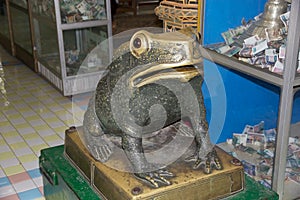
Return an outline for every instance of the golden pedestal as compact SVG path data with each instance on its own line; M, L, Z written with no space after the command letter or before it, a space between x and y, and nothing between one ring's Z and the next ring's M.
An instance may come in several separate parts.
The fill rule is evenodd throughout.
M176 200L184 199L185 200L202 200L215 199L228 196L244 189L244 178L243 167L231 164L232 159L234 158L216 146L216 150L220 158L224 168L223 170L214 170L212 174L204 174L201 169L197 170L193 170L191 166L179 160L167 167L169 171L175 174L175 177L171 178L172 185L163 187L156 189L151 188L135 178L131 173L124 172L113 169L100 162L98 162L90 155L88 151L82 143L77 132L82 130L78 128L76 129L70 129L66 131L65 146L65 154L71 161L82 173L89 181L92 187L101 194L101 196L107 199L112 200Z

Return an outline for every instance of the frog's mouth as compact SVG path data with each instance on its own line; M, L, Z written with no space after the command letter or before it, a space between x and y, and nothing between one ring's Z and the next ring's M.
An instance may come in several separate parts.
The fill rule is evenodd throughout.
M130 86L133 88L138 88L143 86L149 84L156 82L160 80L172 79L176 79L182 82L187 82L191 80L193 78L202 74L203 74L203 70L193 65L163 64L158 64L152 63L142 68L146 69L145 70L138 72L131 76L129 80Z

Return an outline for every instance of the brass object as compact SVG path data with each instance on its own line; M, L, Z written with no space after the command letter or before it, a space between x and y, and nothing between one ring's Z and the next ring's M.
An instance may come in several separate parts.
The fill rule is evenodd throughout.
M88 151L82 143L78 135L83 130L79 126L76 131L66 131L65 142L65 155L82 173L89 181L91 185L104 199L113 200L151 200L178 200L182 199L187 200L204 200L222 198L236 193L244 189L244 178L243 167L234 165L230 161L234 158L216 146L216 150L223 164L224 169L222 170L215 171L211 174L205 174L200 170L193 170L190 165L185 164L183 160L179 160L169 166L171 171L175 172L176 176L170 179L171 185L153 189L144 183L139 181L130 173L119 171L111 168L100 162L98 162L90 155Z
M248 32L248 35L258 35L261 39L266 39L266 29L268 29L272 31L273 32L278 32L284 25L282 21L280 19L280 15L286 12L287 12L287 2L284 0L267 0L269 1L265 4L264 11L261 17L258 21L253 23L249 28L247 32ZM280 39L282 38L277 38Z
M206 110L201 89L203 81L203 68L202 57L200 53L200 35L194 28L186 28L179 31L164 33L154 33L144 30L139 30L132 35L129 41L124 43L115 51L113 60L107 67L107 73L99 80L95 93L91 98L84 116L83 125L83 132L80 137L92 156L98 161L106 164L110 162L112 154L119 150L124 154L117 159L119 166L125 165L128 173L132 173L138 180L146 182L150 187L157 188L170 185L169 178L177 174L167 170L167 166L188 151L192 141L197 144L185 161L195 163L191 168L202 170L208 175L215 170L222 170L222 164L210 140L208 129L208 123L206 119ZM156 149L155 153L146 151L144 142L150 135L154 137L166 127L172 127L178 133L161 148ZM114 144L111 137L117 137L121 143L118 147ZM163 135L157 141L163 141Z

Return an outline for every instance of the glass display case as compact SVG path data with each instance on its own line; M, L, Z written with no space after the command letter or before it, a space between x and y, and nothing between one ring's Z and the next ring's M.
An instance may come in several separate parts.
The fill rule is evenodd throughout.
M15 56L17 57L24 62L24 63L35 71L36 71L35 58L34 59L33 47L33 43L31 31L30 16L28 9L28 5L26 0L9 0L7 2L9 6L11 29L12 29L13 45Z
M111 25L110 2L101 0L84 1L77 0L73 1L53 0L42 1L36 0L29 0L32 13L36 54L38 62L38 68L40 73L44 76L62 92L66 96L87 92L94 90L102 74L105 73L105 66L110 61L112 52L112 44L110 39L112 34Z
M31 38L31 34L28 15L26 11L27 10L20 9L23 8L13 4L14 3L10 3L11 7L10 9L12 18L12 26L13 30L14 42L30 54L32 54L32 47Z
M10 19L9 10L7 9L8 5L6 1L5 0L1 0L0 3L0 21L1 25L0 32L0 39L1 45L2 45L8 50L11 52L13 51L12 44L12 34L11 29Z
M27 9L27 0L9 0L10 2L11 3L18 6L23 8L26 9Z

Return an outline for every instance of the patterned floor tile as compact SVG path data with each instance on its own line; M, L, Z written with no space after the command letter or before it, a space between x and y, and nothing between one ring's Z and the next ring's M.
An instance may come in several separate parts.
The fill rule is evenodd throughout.
M19 193L18 194L18 195L20 199L21 200L28 200L32 199L33 200L40 199L44 199L39 189L37 188L29 190Z
M35 161L27 162L22 163L22 165L26 171L32 170L38 168L39 167L39 163L38 162L40 161L36 160Z
M26 146L27 147L21 148L14 150L14 153L18 158L26 155L33 154L33 153L30 147Z
M2 195L6 195L4 196L2 198L0 194L0 200L19 200L19 196L16 194L6 196L7 195L5 194Z
M6 186L0 187L0 200L1 200L5 199L10 200L14 198L15 198L16 194L16 192L13 187L13 186L9 184Z
M10 147L7 145L1 145L0 148L0 153L6 152L10 151Z
M20 142L18 142L16 143L10 144L10 146L12 149L13 150L14 150L27 147L28 146L26 142L24 141Z
M0 178L6 177L6 176L3 170L2 171L2 167L0 167ZM1 183L1 180L0 182ZM1 184L0 185L1 187Z
M10 137L5 138L6 141L9 145L22 142L25 140L19 135L18 136Z
M5 169L19 165L20 161L16 158L18 157L13 156L13 157L6 159L1 159L0 164L1 168Z
M25 171L23 166L20 164L12 166L11 167L3 168L4 171L7 176L9 176L21 173Z
M4 77L0 77L5 81L5 85L6 94L0 98L0 196L0 200L44 200L43 193L43 178L39 169L39 162L38 158L42 149L64 144L65 130L74 125L81 125L82 121L82 116L86 108L86 105L91 95L90 93L82 94L73 99L69 97L65 97L46 81L19 61L5 52L0 45L0 59L3 65Z
M41 174L40 175L39 177L32 178L33 181L37 187L38 188L42 187L43 185L43 178Z
M22 182L12 183L12 184L16 192L19 194L23 192L28 191L34 189L36 189L36 185L34 183L30 178L31 177L28 177L29 179L21 181Z
M22 172L24 173L20 173L15 175L10 176L9 179L11 184L16 184L20 182L26 181L26 180L30 179L30 177L28 173L26 172Z

